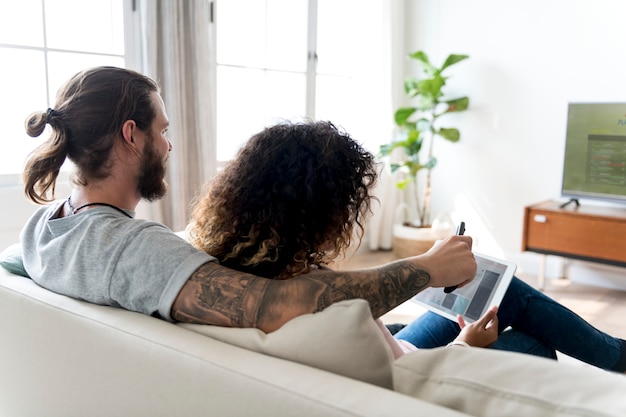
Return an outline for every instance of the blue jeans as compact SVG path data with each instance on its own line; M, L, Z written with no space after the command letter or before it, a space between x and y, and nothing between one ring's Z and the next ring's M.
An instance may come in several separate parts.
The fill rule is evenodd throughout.
M622 353L625 342L596 329L575 313L518 279L514 277L498 309L499 338L491 347L495 349L525 353L555 359L557 351L601 368L623 372L626 368L626 352ZM460 331L458 324L431 312L427 312L395 334L396 338L408 341L419 348L432 348L446 345L457 337Z

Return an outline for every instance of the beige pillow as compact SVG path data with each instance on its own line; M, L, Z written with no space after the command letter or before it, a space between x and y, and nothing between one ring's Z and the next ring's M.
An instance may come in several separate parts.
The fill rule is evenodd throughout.
M394 390L436 404L476 416L554 417L575 416L579 417L626 416L626 376L590 367L578 367L562 364L552 360L521 354L488 349L455 347L423 350L406 355L393 363L393 374Z
M180 323L181 326L224 342L254 351L307 365L387 388L392 388L391 366L393 361L392 352L372 317L368 302L360 299L337 302L319 313L300 316L290 321L276 331L268 334L253 328L243 329Z

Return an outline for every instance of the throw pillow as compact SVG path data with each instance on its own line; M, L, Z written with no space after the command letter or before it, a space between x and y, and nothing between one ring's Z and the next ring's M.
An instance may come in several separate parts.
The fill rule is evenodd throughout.
M267 334L257 329L248 328L244 329L182 323L178 325L227 343L261 353L311 366L387 388L392 388L391 366L393 361L392 352L372 317L368 302L360 299L339 302L318 313L304 315L291 320L279 329L271 333Z
M25 271L22 259L22 253L21 244L17 243L12 245L11 245L5 249L0 253L0 265L11 273L25 277L29 277L28 273Z
M426 349L404 356L393 363L393 376L394 390L436 404L475 416L486 417L514 416L519 417L563 417L567 416L590 417L626 416L626 376L590 367L578 367L562 364L555 361L524 354L489 349L454 347Z

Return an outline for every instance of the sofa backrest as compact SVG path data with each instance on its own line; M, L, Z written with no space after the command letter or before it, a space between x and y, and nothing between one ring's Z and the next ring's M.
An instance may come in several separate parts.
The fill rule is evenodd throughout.
M47 291L28 279L0 269L0 415L13 416L79 417L100 416L200 416L204 415L305 416L387 416L394 413L431 415L457 417L465 415L373 385L300 364L242 349L158 319L120 309L89 304Z

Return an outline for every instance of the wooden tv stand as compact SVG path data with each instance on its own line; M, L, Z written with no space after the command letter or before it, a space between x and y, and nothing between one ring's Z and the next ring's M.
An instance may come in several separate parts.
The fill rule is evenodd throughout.
M552 255L619 266L626 266L626 208L605 207L583 204L579 206L572 204L562 207L562 202L546 201L525 207L522 250L536 252L542 254L542 262L539 275L539 286L543 289L545 281L545 255Z

